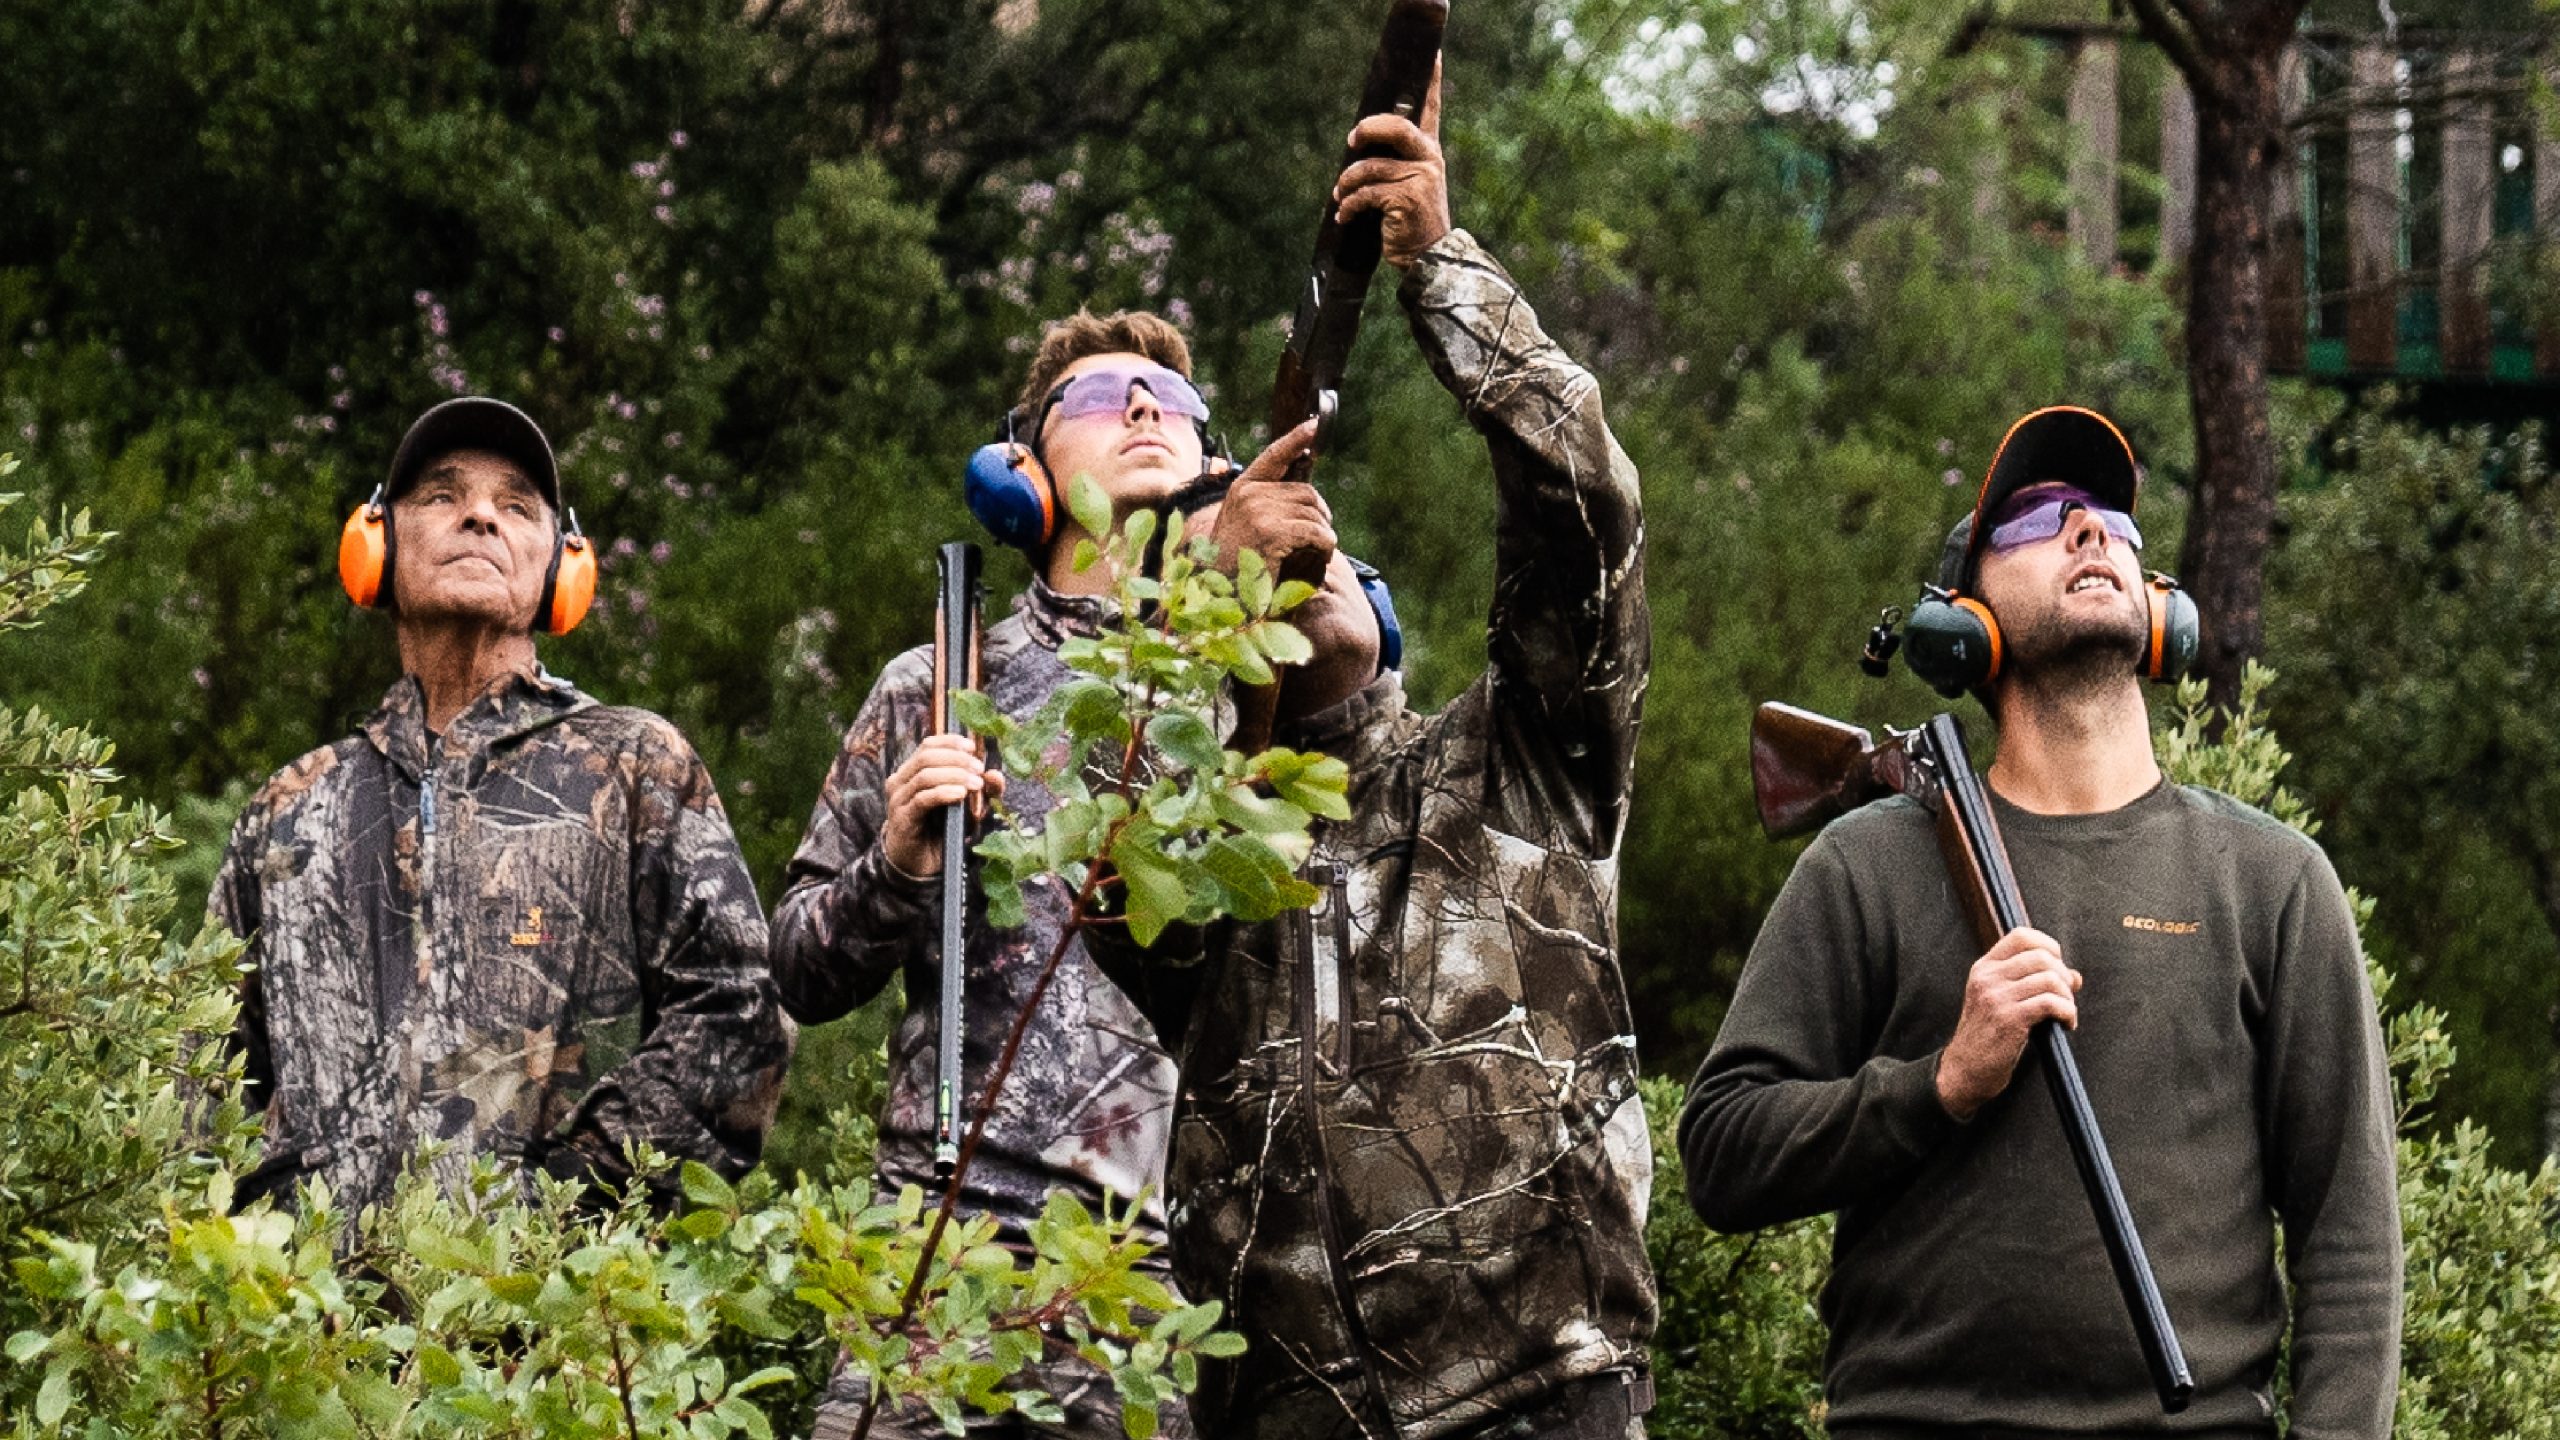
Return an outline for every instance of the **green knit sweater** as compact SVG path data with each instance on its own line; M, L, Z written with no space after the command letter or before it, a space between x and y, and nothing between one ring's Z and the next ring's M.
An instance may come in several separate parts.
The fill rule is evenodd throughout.
M2073 1046L2198 1386L2192 1407L2163 1418L2032 1049L2005 1093L1964 1124L1949 1118L1935 1096L1934 1071L1980 948L1946 876L1928 811L1899 798L1835 821L1804 854L1759 935L1720 1033L1690 1092L1679 1130L1691 1198L1710 1225L1736 1231L1838 1210L1833 1273L1824 1293L1830 1428L1839 1436L1943 1425L2077 1433L2273 1428L2272 1379L2288 1312L2274 1244L2281 1224L2292 1303L2293 1434L2306 1440L2387 1435L2396 1383L2401 1277L2392 1126L2382 1041L2349 906L2328 861L2309 840L2228 796L2166 783L2111 814L2041 817L1994 799L2030 918L2086 977Z

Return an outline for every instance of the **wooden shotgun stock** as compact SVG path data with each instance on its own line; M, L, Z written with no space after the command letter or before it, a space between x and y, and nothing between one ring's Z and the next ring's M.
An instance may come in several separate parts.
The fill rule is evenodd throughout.
M961 1145L963 1090L963 1022L967 908L971 871L969 853L979 802L946 806L940 886L941 914L934 1167L937 1180L952 1179ZM935 630L931 705L933 729L945 734L965 734L954 693L981 686L980 648L981 554L978 545L963 542L942 545L938 555L939 599Z
M1863 729L1784 704L1768 703L1755 714L1751 743L1755 797L1764 828L1774 839L1805 833L1852 809L1894 793L1909 794L1934 811L1942 854L1983 949L2029 921L1984 783L1972 767L1958 720L1943 712L1912 732L1893 732L1882 747ZM2193 1398L2193 1378L2125 1197L2064 1027L2050 1019L2035 1026L2030 1036L2164 1413L2180 1413Z
M1268 432L1274 442L1311 417L1318 421L1315 446L1290 469L1287 480L1309 481L1316 455L1328 441L1349 356L1360 329L1366 295L1383 253L1382 217L1372 210L1343 223L1336 218L1330 177L1313 253L1278 367L1268 417ZM1372 115L1392 113L1420 120L1441 50L1450 0L1394 0L1364 79L1353 124ZM1267 747L1278 704L1277 684L1238 692L1234 747L1249 755ZM1278 569L1277 578L1322 586L1322 564L1313 551L1291 554ZM1347 147L1333 175L1371 152Z

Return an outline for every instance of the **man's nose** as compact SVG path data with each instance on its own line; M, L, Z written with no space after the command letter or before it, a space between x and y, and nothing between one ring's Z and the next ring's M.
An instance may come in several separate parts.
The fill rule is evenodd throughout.
M2100 551L2104 551L2109 534L2104 524L2093 511L2083 507L2073 510L2067 518L2066 535L2069 548L2076 551L2093 546Z
M497 504L493 498L484 496L468 502L463 509L462 523L465 529L491 534L499 532L499 518Z
M1129 391L1127 407L1124 412L1124 423L1135 424L1142 422L1161 423L1162 410L1157 398L1143 384L1133 384Z

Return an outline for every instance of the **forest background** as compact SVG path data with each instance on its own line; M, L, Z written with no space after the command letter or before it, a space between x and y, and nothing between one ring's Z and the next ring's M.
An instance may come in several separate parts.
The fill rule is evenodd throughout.
M0 649L0 694L112 736L132 788L179 815L189 909L248 790L286 760L351 730L398 672L387 620L349 608L332 575L336 532L418 410L453 393L494 393L527 406L559 445L568 497L605 555L597 613L543 658L597 696L666 713L703 751L770 902L844 727L884 661L929 635L934 545L970 535L958 477L1011 395L1041 322L1081 305L1159 307L1190 328L1220 425L1247 454L1380 7L1374 0L871 0L867 3L528 3L524 0L104 0L0 7L0 439L34 510L83 509L118 534L82 597ZM1460 0L1449 28L1446 121L1456 217L1510 266L1551 331L1601 378L1613 426L1644 475L1656 654L1622 887L1622 942L1649 1074L1685 1080L1794 851L1761 839L1748 798L1746 717L1772 697L1878 724L1924 717L1934 699L1906 676L1868 682L1850 662L1878 606L1908 600L2013 417L2066 400L2115 415L2151 467L2141 518L2157 565L2174 565L2193 463L2178 269L2157 264L2157 137L2127 125L2121 262L2095 267L2067 240L2064 52L1996 21L2109 18L2103 6L1856 0ZM2269 706L2341 874L2379 904L2367 941L2463 1050L2433 1113L2482 1123L2500 1160L2528 1164L2560 1138L2560 780L2552 487L2538 434L2475 423L2548 405L2529 381L2483 403L2279 380L2273 397L2283 510L2268 565ZM1380 293L1352 368L1343 438L1324 475L1345 543L1394 583L1417 703L1438 704L1481 668L1492 506L1482 453ZM884 1010L805 1036L772 1159L819 1169L832 1106L865 1107ZM2527 4L2401 2L2394 23L2513 36L2543 23ZM2528 310L2551 285L2534 253L2503 257L2495 303ZM2126 46L2127 112L2157 98L2164 61ZM2313 20L2373 28L2373 6L2313 4ZM2498 118L2529 154L2541 121L2521 107ZM1028 572L1000 557L990 590L1009 596Z
M290 758L351 730L398 672L387 620L348 607L332 576L336 531L419 409L466 389L518 400L553 433L569 498L605 555L597 613L544 660L600 697L669 714L703 750L770 901L846 722L887 657L928 637L934 544L973 533L958 498L961 464L1009 401L1040 323L1078 305L1159 307L1190 326L1223 431L1247 454L1380 5L1084 0L790 6L186 0L0 8L0 434L36 504L81 507L124 536L68 611L0 653L0 692L112 736L140 793L180 812L200 885L246 791ZM1921 0L1465 0L1449 28L1447 126L1457 217L1510 266L1548 325L1602 380L1614 427L1645 477L1656 659L1623 878L1623 945L1649 1072L1686 1076L1793 853L1760 839L1748 799L1745 722L1762 699L1907 724L1934 698L1906 676L1865 682L1849 661L1877 607L1907 600L2015 415L2066 400L2117 416L2147 461L2152 564L2173 568L2192 452L2176 274L2142 263L2158 225L2157 134L2126 124L2124 263L2102 274L2065 241L2064 53ZM2547 705L2547 594L2437 596L2498 535L2434 534L2389 482L2517 469L2508 437L2399 425L2389 468L2344 444L2347 393L2279 380L2274 407L2290 519L2370 471L2372 497L2314 535L2287 523L2271 558L2272 705L2341 873L2381 902L2374 947L2450 1019L2465 1056L2443 1109L2482 1120L2510 1161L2545 1149L2560 982L2560 816ZM1481 452L1381 294L1354 363L1344 438L1325 473L1346 546L1385 569L1405 617L1416 702L1436 705L1481 667L1492 501ZM835 1080L878 1021L809 1037L781 1150L806 1156ZM2155 103L2165 62L2127 45L2127 114ZM2401 24L2524 24L2479 0ZM1028 573L1008 554L991 567L999 600Z

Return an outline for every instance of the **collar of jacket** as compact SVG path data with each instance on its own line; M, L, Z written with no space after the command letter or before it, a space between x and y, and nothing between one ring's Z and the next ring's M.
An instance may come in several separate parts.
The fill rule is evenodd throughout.
M1392 744L1396 722L1407 709L1400 673L1391 671L1374 678L1367 686L1334 706L1277 727L1273 742L1301 751L1321 752L1342 760L1356 773Z
M1118 605L1107 595L1066 595L1053 588L1037 576L1013 604L1039 642L1053 651L1067 637L1091 637L1118 618Z
M456 748L475 752L546 727L596 703L567 681L537 667L535 675L511 675L479 696L454 721L441 738L449 753ZM423 686L415 675L404 675L390 690L362 729L370 741L392 764L414 781L426 774L428 734Z

